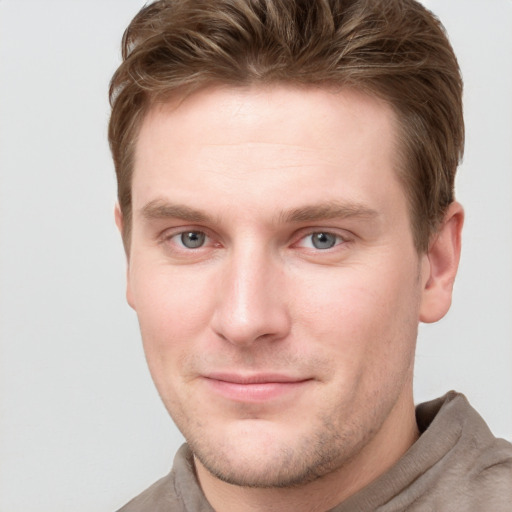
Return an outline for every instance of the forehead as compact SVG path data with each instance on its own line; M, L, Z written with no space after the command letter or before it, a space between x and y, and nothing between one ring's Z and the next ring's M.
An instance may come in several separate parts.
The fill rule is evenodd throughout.
M304 88L277 86L242 88L216 87L154 106L143 120L136 147L133 186L134 209L160 197L188 202L197 200L197 194L215 194L232 207L250 208L286 200L294 208L293 197L300 203L318 201L319 194L323 194L326 201L343 199L360 203L366 194L377 196L388 187L396 187L395 158L395 117L391 108L380 100L350 89L335 91L324 88Z
M146 132L152 138L155 130L160 130L165 125L170 129L176 128L172 134L175 141L182 143L192 131L201 138L197 142L216 144L225 142L228 137L231 143L245 142L248 136L253 137L254 141L274 143L285 142L298 143L302 137L310 148L325 146L331 136L363 135L363 129L369 135L380 130L389 133L394 130L395 114L391 107L382 100L351 88L336 89L329 87L298 86L282 84L264 86L234 87L218 85L205 88L190 94L176 94L164 102L157 102L149 110L142 122L137 145L137 152L147 146ZM368 120L374 129L369 131ZM288 129L293 122L295 129ZM214 126L219 130L211 130Z

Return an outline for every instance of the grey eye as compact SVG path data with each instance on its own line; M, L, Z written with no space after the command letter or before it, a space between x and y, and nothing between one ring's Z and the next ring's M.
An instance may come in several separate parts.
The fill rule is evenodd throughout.
M204 245L206 237L205 233L198 231L190 231L181 233L180 238L182 245L187 248L192 249L198 248Z
M325 232L312 233L311 237L312 245L317 249L329 249L336 245L337 240L337 236L331 233Z

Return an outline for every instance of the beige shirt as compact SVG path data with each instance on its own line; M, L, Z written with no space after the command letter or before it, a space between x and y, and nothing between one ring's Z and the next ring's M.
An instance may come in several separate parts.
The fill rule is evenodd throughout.
M512 444L502 439L495 438L483 420L463 395L450 391L445 397L419 405L416 410L417 423L422 434L418 440L392 468L367 486L334 508L329 512L396 512L400 511L429 512L512 512ZM122 508L117 512L214 512L203 494L195 476L192 454L185 443L177 452L172 471Z

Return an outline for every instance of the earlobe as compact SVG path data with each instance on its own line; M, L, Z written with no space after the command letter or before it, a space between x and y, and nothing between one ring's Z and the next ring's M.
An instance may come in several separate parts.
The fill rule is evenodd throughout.
M423 285L420 312L420 322L431 323L440 320L449 310L451 303L453 286L459 263L461 246L461 234L464 217L463 207L457 202L452 202L448 208L441 226L431 242L424 261L422 276Z

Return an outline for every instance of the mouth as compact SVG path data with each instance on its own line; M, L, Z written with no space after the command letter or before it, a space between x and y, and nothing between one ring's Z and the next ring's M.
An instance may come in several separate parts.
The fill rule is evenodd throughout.
M204 376L205 382L213 392L229 400L240 402L248 402L259 403L286 397L290 396L302 390L313 379L289 376L281 374L255 374L247 375L237 374L217 373Z

